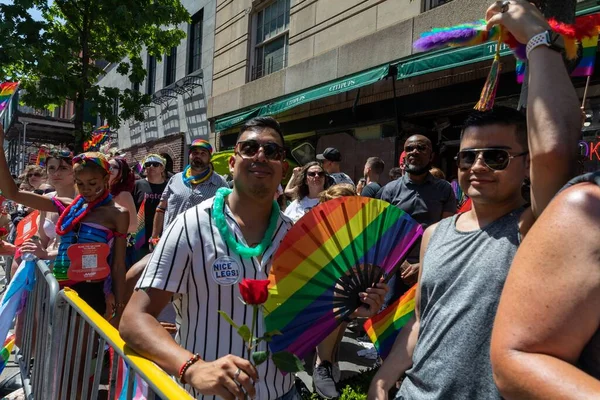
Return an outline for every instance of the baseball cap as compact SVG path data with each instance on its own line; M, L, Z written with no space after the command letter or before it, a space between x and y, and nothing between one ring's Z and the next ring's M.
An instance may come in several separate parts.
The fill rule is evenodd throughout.
M317 160L326 160L336 162L341 162L342 156L341 158L341 154L338 149L331 147L325 149L323 153L316 156Z
M197 139L193 141L190 146L190 152L192 148L197 147L203 148L209 151L210 155L211 153L212 155L213 149L209 142L205 140L201 139Z

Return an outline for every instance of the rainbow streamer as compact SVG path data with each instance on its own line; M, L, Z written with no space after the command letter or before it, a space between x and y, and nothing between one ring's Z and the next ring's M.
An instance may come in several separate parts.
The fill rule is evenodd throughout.
M457 202L457 207L461 207L464 203L466 200L466 195L461 188L456 179L451 182L451 186L455 194L455 195Z
M18 82L4 82L0 84L0 113L7 107L9 102L12 97L16 92L18 88L19 84Z
M274 336L268 345L273 353L284 350L295 354L301 359L334 330L352 310L347 309L342 312L334 305L350 293L339 294L339 280L346 277L369 284L376 278L366 273L362 266L374 265L387 277L391 275L423 232L421 226L400 209L386 202L362 197L346 197L332 200L317 206L295 224L282 241L275 256L269 277L269 297L264 306L266 314L265 323L267 331L279 330L283 334Z
M401 330L412 317L415 309L415 298L417 283L402 296L392 304L378 314L366 321L363 326L367 334L377 350L382 359L385 359L389 354L397 337Z
M15 343L15 334L10 334L6 339L3 347L0 351L0 373L2 373L8 362Z
M144 199L138 211L137 216L138 224L138 228L134 236L134 247L137 251L142 248L146 242L145 216L145 199Z
M586 37L581 40L582 48L582 57L579 63L576 68L572 71L571 76L576 77L585 77L590 76L593 74L596 55L598 44L598 33L594 37Z

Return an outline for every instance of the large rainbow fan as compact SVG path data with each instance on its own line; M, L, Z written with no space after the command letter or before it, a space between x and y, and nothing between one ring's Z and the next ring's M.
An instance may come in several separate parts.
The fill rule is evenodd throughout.
M388 279L399 266L422 233L422 227L402 210L386 202L357 196L334 199L316 207L297 222L284 238L277 251L269 277L269 297L265 305L265 322L267 331L279 330L282 334L274 336L269 344L272 352L288 351L302 358L352 314L362 303L359 299L359 293L376 284L382 276Z

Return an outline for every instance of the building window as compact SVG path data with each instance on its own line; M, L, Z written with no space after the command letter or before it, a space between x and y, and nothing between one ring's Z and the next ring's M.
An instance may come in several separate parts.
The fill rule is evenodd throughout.
M177 47L172 47L170 53L166 56L165 69L165 87L170 85L174 83L176 79L176 65Z
M424 8L423 12L428 11L441 5L448 3L453 0L424 0Z
M254 60L251 73L251 80L257 79L261 77L277 71L287 66L288 46L288 34L290 15L290 0L276 0L268 6L257 13L254 20L255 24L254 35L255 39L254 54Z
M188 69L187 73L190 74L201 68L202 39L203 17L203 10L201 10L192 17L189 27L188 40Z
M151 95L155 92L156 69L156 57L148 55L147 62L147 77L146 90L146 94Z
M115 98L113 102L113 116L117 117L119 114L119 98Z

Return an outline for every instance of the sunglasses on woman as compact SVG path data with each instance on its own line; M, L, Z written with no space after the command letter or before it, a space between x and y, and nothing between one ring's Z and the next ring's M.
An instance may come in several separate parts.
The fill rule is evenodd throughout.
M260 148L262 148L265 156L268 160L277 161L281 161L285 159L285 149L277 144L278 143L270 142L261 143L255 140L248 140L246 141L241 141L236 144L236 151L241 157L246 159L253 158L258 154Z
M144 168L152 167L157 168L163 165L159 164L161 163L155 162L148 162L144 164Z
M34 172L36 173L29 173L25 176L27 176L27 178L36 177L42 177L42 174L38 172Z
M489 168L496 171L505 170L508 166L511 159L522 156L527 155L528 151L523 152L512 156L507 150L494 148L482 148L480 149L472 149L460 151L455 158L458 168L463 169L471 168L478 158L480 153L482 155L484 164Z
M317 172L318 171L310 171L312 172L307 172L307 176L312 177L323 177L325 176L325 172L321 171Z

